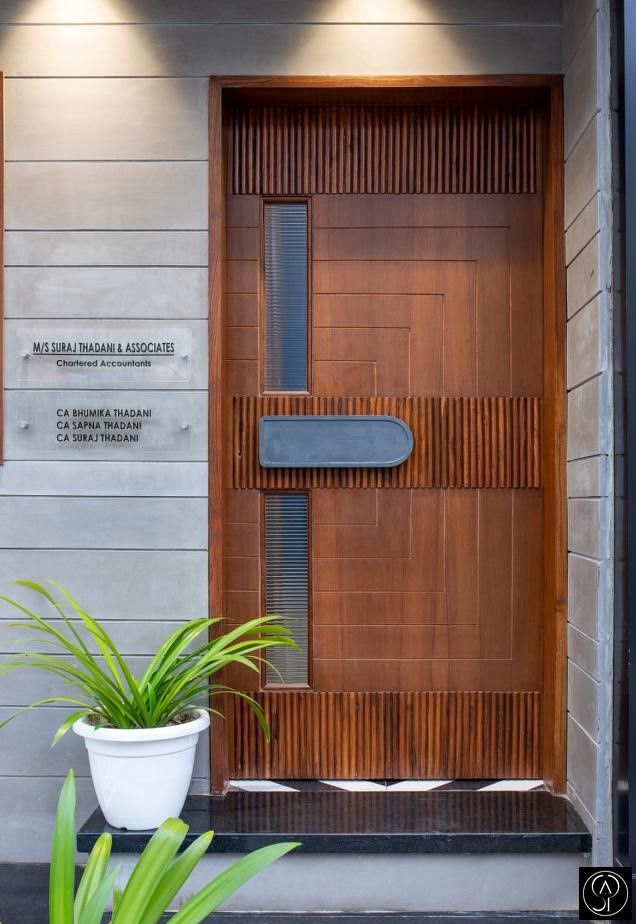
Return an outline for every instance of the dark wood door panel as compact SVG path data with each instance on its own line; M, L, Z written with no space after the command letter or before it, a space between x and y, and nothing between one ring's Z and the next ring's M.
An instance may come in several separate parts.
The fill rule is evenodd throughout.
M315 229L313 241L313 259L317 261L349 261L353 260L412 261L486 260L495 247L499 253L506 254L509 246L510 226L473 228L436 226L438 227L395 227L387 225L375 227L323 227Z
M362 194L355 196L355 200L349 195L312 195L313 229L341 227L371 228L378 227L409 228L413 227L470 228L509 227L522 202L524 210L530 207L528 203L538 201L537 214L541 212L540 205L541 196L525 196L521 199L515 195L496 194L450 195L430 194L425 196L414 194L405 194L398 196L383 194ZM250 215L255 214L256 196L229 196L228 200L239 203L235 208L245 215L251 209ZM230 216L231 224L251 224L242 218L240 222Z
M444 592L444 552L442 539L444 522L444 497L440 491L399 491L378 491L377 524L373 526L347 523L322 524L313 517L314 546L313 551L313 589L319 591L356 592L361 589L373 592Z
M329 294L360 295L428 295L441 294L443 298L443 389L448 394L502 395L511 393L510 350L510 311L508 297L509 284L507 266L499 266L490 273L484 272L482 265L474 261L396 260L341 260L337 261L315 261L313 270L315 295ZM406 349L385 356L393 356L396 363L408 361ZM340 340L340 330L335 328L332 336Z
M341 626L356 625L375 626L445 625L448 620L448 595L434 592L378 592L360 591L354 594L314 590L313 626L316 628L324 624Z
M316 660L331 659L350 661L365 660L381 661L410 660L445 660L451 658L480 659L480 631L478 626L439 626L411 625L398 628L394 625L348 625L344 626L319 624L314 627L314 646L313 655Z
M444 372L447 353L452 349L452 340L445 331L449 321L444 316L444 294L391 295L327 294L315 293L313 301L313 384L315 394L339 396L400 395L442 395L446 393ZM388 338L392 338L394 347L391 353L403 357L403 362L391 361L385 347Z
M303 177L282 159L279 178L264 188L254 171L241 177L235 173L227 203L224 318L225 488L224 614L231 625L262 613L264 578L262 500L265 491L303 491L309 494L310 680L308 689L257 688L251 673L237 669L228 680L260 697L273 730L272 745L266 745L248 708L236 703L229 721L230 774L239 777L453 778L540 775L543 672L543 455L543 339L542 202L540 168L523 195L487 193L411 194L408 181L399 194L352 192L366 187L359 177L340 175L335 187L347 193L323 193L319 184L305 190ZM309 394L263 394L261 390L264 343L263 202L268 194L308 196L310 221ZM263 469L258 462L258 420L265 414L388 414L405 420L414 435L414 452L404 464L392 469ZM351 155L362 135L351 136ZM235 126L234 140L248 136Z
M539 492L528 492L529 501L516 505L519 494L513 490L448 492L414 490L378 491L338 490L343 505L335 512L332 489L316 489L313 522L314 545L312 569L315 689L369 689L370 661L386 674L389 661L399 689L408 689L414 675L412 664L403 672L401 662L416 661L423 672L425 661L463 662L462 669L471 671L473 689L520 689L540 687L542 655L542 583L531 584L527 577L540 571L542 537L541 500ZM401 612L411 612L411 621L404 626L393 619L381 622L396 594ZM495 672L474 670L483 661L499 663ZM514 529L521 515L530 527ZM369 499L376 493L375 521ZM364 595L364 611L356 601L361 590ZM358 496L364 515L354 514ZM340 672L344 686L333 687ZM424 596L436 605L422 606ZM322 687L319 677L326 677L329 686ZM522 632L523 643L517 643L516 632ZM517 614L523 612L523 626ZM351 614L341 622L343 612Z
M328 227L315 229L314 256L315 263L314 324L321 343L325 343L324 327L339 331L334 339L341 340L340 328L375 330L388 327L411 330L411 369L426 371L427 381L414 384L407 394L541 394L543 381L542 356L542 275L535 270L541 259L540 196L524 197L522 210L517 197L503 197L496 220L504 223L504 227L488 227L488 215L482 218L483 228L445 228L456 199L468 200L475 212L475 198L488 204L488 197L445 197L453 201L426 207L428 221L437 223L433 228L390 227L391 216L386 217L386 227L361 228L358 201L368 197L344 197L352 227L343 229ZM230 228L234 235L227 249L228 328L251 326L253 338L258 330L258 251L252 227ZM316 352L313 357L321 384L317 394L346 394L333 369L320 367L336 358ZM364 388L376 383L369 365L377 360L377 354L358 361L368 363L352 376L353 393L362 394ZM468 337L463 310L477 297L479 303L470 310L479 313L476 338ZM409 319L394 315L399 299L396 294L408 292L415 286L418 292L411 299ZM438 333L430 327L442 327L439 312L441 297L444 302L443 362ZM461 341L467 337L478 353L469 362L461 349ZM349 261L358 258L360 280L348 280ZM461 260L468 262L464 272L477 275L458 288ZM244 258L248 248L234 243L241 234L250 234L249 260ZM366 268L369 262L379 263L372 272L381 277L377 288L372 276L367 280ZM447 375L436 385L434 371L441 361ZM237 374L234 393L251 394ZM229 362L240 363L243 376L247 372L245 358L234 354ZM446 280L439 275L445 261L449 261ZM259 221L256 201L250 221ZM505 259L493 261L493 253L505 253ZM500 357L508 357L508 362L497 367ZM356 305L356 286L363 289ZM377 389L373 394L399 393ZM471 371L474 362L479 362L479 369ZM411 328L419 326L426 336ZM437 306L430 305L438 293ZM427 350L423 357L417 350Z
M511 660L488 660L481 657L472 658L441 658L437 660L412 658L391 659L386 657L379 659L365 659L345 660L341 658L326 660L315 659L313 666L313 689L320 690L369 692L389 689L402 692L410 692L419 689L446 691L511 691L514 687L515 674ZM532 688L529 684L525 689Z

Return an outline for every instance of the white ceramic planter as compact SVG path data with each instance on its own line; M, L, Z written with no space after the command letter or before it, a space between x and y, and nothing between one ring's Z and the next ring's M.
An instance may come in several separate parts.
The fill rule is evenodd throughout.
M183 807L192 775L198 735L210 725L209 713L199 710L196 719L186 723L151 729L133 729L127 730L92 726L86 719L77 720L73 726L74 732L84 738L88 752L92 777L99 804L109 825L130 830L144 830L156 828L168 817L178 817Z

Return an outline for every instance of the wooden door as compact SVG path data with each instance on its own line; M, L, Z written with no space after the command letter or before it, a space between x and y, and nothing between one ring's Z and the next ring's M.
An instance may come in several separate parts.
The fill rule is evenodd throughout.
M256 685L249 672L235 671L228 681L255 694L263 702L274 735L268 746L248 709L237 703L230 716L228 749L230 777L283 778L472 778L540 776L543 672L543 490L542 485L543 299L540 119L533 107L425 106L329 106L237 108L229 131L225 304L225 617L234 623L265 611L272 579L265 524L267 498L299 494L306 498L307 610L306 678L290 684L271 674ZM405 420L414 435L414 452L404 464L392 469L264 469L258 464L258 420L265 414L389 414ZM263 375L267 317L264 218L268 204L303 203L307 214L307 387L301 391L267 391Z

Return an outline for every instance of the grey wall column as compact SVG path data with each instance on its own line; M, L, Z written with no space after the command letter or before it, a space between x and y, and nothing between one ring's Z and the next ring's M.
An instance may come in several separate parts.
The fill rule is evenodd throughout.
M636 356L636 5L629 0L623 3L624 53L624 92L623 107L624 129L624 192L625 214L624 236L625 254L625 355L628 359L625 365L626 445L627 546L626 553L627 597L627 637L629 672L628 689L630 702L627 751L630 791L628 826L629 861L636 864L636 740L636 666L632 652L633 640L636 636L636 364L633 360Z
M568 794L594 835L594 858L600 865L612 861L611 807L612 803L612 695L614 603L614 429L613 425L614 363L612 319L613 255L611 67L610 34L611 13L609 0L566 0L564 7L564 74L565 207L567 286L568 488L569 573L568 624Z

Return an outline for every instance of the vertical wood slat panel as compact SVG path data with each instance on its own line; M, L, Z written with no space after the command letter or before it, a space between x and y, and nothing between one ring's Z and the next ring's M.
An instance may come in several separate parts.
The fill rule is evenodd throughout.
M236 106L232 116L232 139L236 154L232 176L233 194L280 195L399 193L535 193L539 187L536 138L539 112L535 107L476 104L431 104L421 105L286 105Z
M464 691L359 692L321 692L288 690L252 693L262 705L273 733L268 745L251 710L244 702L234 702L230 714L233 762L230 771L232 778L303 778L314 776L339 779L538 778L541 772L540 712L542 695L537 691L509 692Z
M233 398L233 487L238 488L277 489L379 487L422 488L538 488L542 486L542 400L537 397L494 397L336 398L314 397L249 396ZM400 466L390 469L263 469L258 462L258 421L262 415L334 415L374 414L395 416L405 421L413 432L414 450L408 460Z

